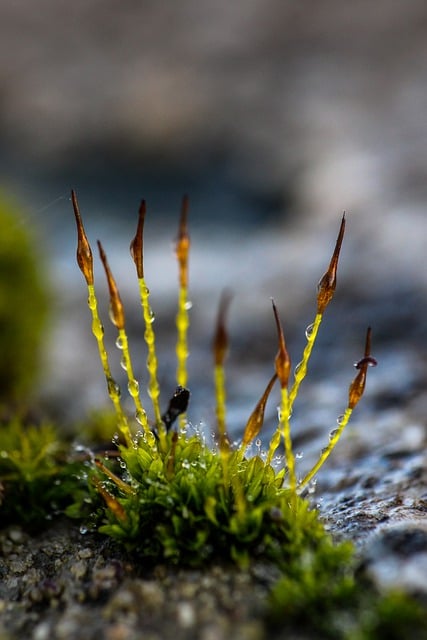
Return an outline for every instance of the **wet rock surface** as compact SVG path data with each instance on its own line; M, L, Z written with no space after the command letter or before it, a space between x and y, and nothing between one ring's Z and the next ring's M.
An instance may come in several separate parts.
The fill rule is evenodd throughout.
M39 536L31 537L17 527L1 532L0 638L59 639L78 640L83 637L89 640L101 637L110 640L129 640L142 637L154 640L169 637L180 639L199 638L206 640L217 638L257 639L265 637L261 620L269 585L277 577L273 568L254 567L251 573L219 565L200 570L184 570L169 568L163 565L149 568L134 562L107 541L88 534L83 536L67 522L50 527Z

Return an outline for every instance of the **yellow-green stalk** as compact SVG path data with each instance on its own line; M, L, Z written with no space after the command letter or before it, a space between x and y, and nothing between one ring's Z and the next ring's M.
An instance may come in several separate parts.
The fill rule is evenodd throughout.
M71 191L71 196L77 227L78 243L76 256L78 265L86 281L88 292L88 304L92 317L92 332L96 339L100 358L107 384L108 393L115 409L118 420L118 426L124 437L127 443L131 443L131 436L127 420L122 408L120 399L121 393L118 385L112 376L107 353L104 342L104 329L98 313L97 304L97 299L94 286L93 258L91 248L85 232L75 191Z
M125 326L125 318L124 309L116 283L108 263L106 255L100 242L98 240L98 246L101 260L103 264L107 280L110 297L110 311L111 319L118 331L117 346L122 352L122 365L126 372L128 380L128 391L134 402L136 411L136 418L138 422L142 427L146 435L154 440L154 436L149 426L146 412L141 403L139 392L139 384L134 375Z
M291 361L287 350L282 327L276 305L272 300L273 310L278 333L279 349L275 359L275 369L280 383L281 391L281 400L279 414L279 424L277 430L279 434L283 437L284 443L286 462L289 478L289 485L292 493L296 494L296 483L295 458L293 453L291 436L288 385L291 367ZM270 462L275 452L276 440L271 441L268 454L268 460Z
M144 338L148 349L147 362L147 368L149 375L149 381L147 389L152 402L154 415L155 424L159 428L162 424L159 398L160 396L160 388L157 375L158 363L155 341L155 333L152 326L154 316L150 306L149 297L150 293L144 277L143 246L143 235L146 210L146 203L142 200L139 210L138 224L136 234L130 245L131 255L134 261L136 268L138 280L141 305L145 324Z
M298 394L299 388L307 373L308 364L323 316L325 310L332 299L336 288L338 262L345 230L345 212L342 217L340 228L335 247L329 266L327 270L319 282L318 286L317 303L317 312L314 321L306 330L307 343L303 353L302 359L295 369L293 384L289 393L289 412L292 413L293 404Z
M225 372L224 363L228 352L229 342L225 321L228 308L231 299L230 294L226 292L221 298L213 343L214 367L214 376L216 407L217 429L218 436L221 449L229 449L229 443L226 426L226 395Z
M230 445L226 425L226 391L224 362L227 355L229 342L225 321L226 312L231 299L229 293L224 293L221 299L218 314L215 333L212 347L214 359L214 378L216 407L217 431L219 446L219 450L222 460L224 475L224 481L228 483L228 460L230 452Z
M328 445L323 449L317 462L301 481L299 485L299 490L302 490L314 477L318 471L323 465L336 445L348 423L354 409L362 397L365 388L368 366L372 365L376 366L376 361L371 355L371 328L368 328L366 337L364 357L355 365L358 370L358 373L350 385L347 408L342 416L338 420L338 427L331 432Z
M176 318L177 336L176 352L177 360L177 364L176 381L179 386L186 387L188 378L187 361L189 353L188 348L189 309L188 290L188 262L190 243L190 239L187 227L187 223L189 203L188 196L184 196L182 203L181 213L178 236L176 244L176 254L178 262L179 272L179 289L178 310ZM180 422L182 427L185 422L183 415Z

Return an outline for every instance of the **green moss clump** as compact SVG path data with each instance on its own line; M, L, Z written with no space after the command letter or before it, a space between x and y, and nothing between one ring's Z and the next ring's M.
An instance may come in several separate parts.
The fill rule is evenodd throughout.
M301 556L292 558L271 593L268 612L268 623L272 637L285 637L297 628L304 637L314 637L324 640L400 640L404 638L423 640L427 639L427 617L423 605L402 592L394 591L379 593L373 584L358 572L356 557L351 543L332 544L331 539L325 536L314 553L307 549Z
M291 506L292 500L288 489L282 487L283 474L277 473L259 457L244 458L239 451L231 454L227 470L228 482L224 482L224 469L218 452L205 445L199 433L187 438L169 434L154 455L152 445L141 436L134 448L120 447L120 462L97 461L97 470L92 473L91 482L99 491L107 505L99 531L119 540L142 557L156 561L167 561L184 565L197 565L215 558L247 565L253 557L261 556L275 561L300 554L301 549L314 545L325 534L315 511L311 510L308 501L299 498L295 508Z
M48 297L46 292L45 281L40 268L40 257L36 255L33 240L17 206L0 193L0 370L0 407L9 406L22 401L34 382L40 360L43 330L46 322Z
M68 458L69 445L59 439L57 430L51 423L38 426L25 425L17 418L8 423L0 426L0 514L2 526L14 523L23 523L32 528L36 528L63 511L67 505L78 497L81 483L79 479L83 471L82 463L76 461L70 462Z

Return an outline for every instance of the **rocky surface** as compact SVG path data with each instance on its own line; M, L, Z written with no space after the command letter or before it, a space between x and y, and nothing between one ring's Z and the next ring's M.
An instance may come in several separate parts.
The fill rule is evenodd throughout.
M34 640L79 640L84 632L84 639L91 640L101 637L107 640L131 640L143 637L152 640L172 637L179 639L199 638L203 640L234 638L253 640L265 637L261 617L265 610L268 587L276 576L272 568L254 567L251 573L240 571L234 567L214 566L201 570L188 571L159 566L149 568L136 564L108 542L88 534L82 535L68 523L51 527L43 534L31 538L18 527L1 532L0 638L26 638Z

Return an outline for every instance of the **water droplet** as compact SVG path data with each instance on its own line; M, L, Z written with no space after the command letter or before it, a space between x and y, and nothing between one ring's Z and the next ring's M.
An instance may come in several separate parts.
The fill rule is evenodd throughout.
M325 447L321 449L321 454L324 454L328 452L329 451L329 447Z
M318 479L313 479L310 483L308 487L308 493L310 494L314 494L316 490L317 480Z
M121 461L120 462L120 466L122 469L126 469L127 467L126 468L126 464L123 460Z
M257 440L256 438L255 444L258 449L260 449L262 445L262 442L260 438L258 438Z
M128 388L129 394L133 397L137 396L139 393L139 385L138 381L134 380L130 380L128 383Z
M139 425L143 426L146 424L147 420L147 416L145 411L137 411L135 415L135 418Z
M122 357L120 363L121 368L125 371L127 371L127 361L125 357Z
M116 381L112 378L108 378L107 383L108 391L110 395L112 395L120 397L121 393L120 387L119 386Z
M95 310L97 306L97 302L96 298L94 294L90 294L88 298L88 305L91 310Z
M344 414L340 414L336 420L337 424L340 425L341 425L344 419Z
M193 304L191 301L186 301L185 306L184 304L184 308L187 310L190 310L192 308Z
M9 456L8 452L4 450L3 449L0 453L0 457L4 459L7 459Z
M305 335L307 340L309 340L313 332L314 327L314 323L312 323L308 325L305 331Z
M302 459L304 454L303 453L302 451L295 453L295 458L298 459Z
M117 432L113 435L112 442L114 445L118 445L119 443L119 435Z
M120 336L118 336L115 343L117 348L121 350L122 350L124 346L122 337Z
M294 376L297 376L301 368L302 364L302 362L299 362L295 367L294 372Z
M183 460L182 463L182 468L186 469L190 469L190 464L188 460Z
M88 529L85 525L81 525L79 530L80 532L80 534L84 535L88 533Z
M151 308L149 310L149 322L152 323L155 321L155 314Z
M333 429L329 434L329 439L331 442L335 438L339 431L339 429Z
M93 321L92 326L92 331L97 340L101 340L103 338L104 334L104 328L102 324L99 320L98 321L97 319Z

